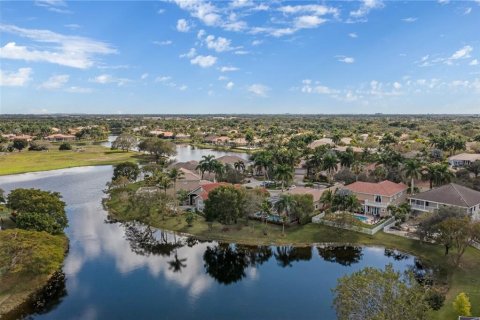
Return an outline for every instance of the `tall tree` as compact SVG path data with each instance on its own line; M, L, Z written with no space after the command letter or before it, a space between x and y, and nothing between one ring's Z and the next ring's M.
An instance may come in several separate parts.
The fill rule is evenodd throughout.
M405 277L400 273L394 270L392 265L387 265L384 270L368 267L340 278L337 285L333 290L334 294L334 305L338 319L342 320L359 319L369 319L396 320L400 319L419 320L427 319L427 313L429 309L429 305L426 301L426 291L415 279L411 273Z
M293 178L293 172L294 170L291 166L287 164L280 164L276 165L274 170L275 172L275 177L276 179L281 181L281 186L283 192L285 185L289 185L288 184Z
M282 217L290 217L290 216L296 205L297 204L293 196L289 194L282 194L280 197L279 201L276 202L275 205L276 208ZM282 219L282 234L284 234L285 224L285 219Z
M403 169L403 171L406 177L411 179L410 188L410 192L413 196L414 192L414 185L415 179L420 179L422 175L421 168L421 164L418 160L414 159L410 159L405 162Z

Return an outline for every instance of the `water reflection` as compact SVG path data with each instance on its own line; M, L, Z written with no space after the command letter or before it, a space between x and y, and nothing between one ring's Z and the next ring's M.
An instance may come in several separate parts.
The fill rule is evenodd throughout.
M240 319L251 318L274 319L311 318L336 319L332 306L331 288L335 286L337 278L368 266L382 268L391 262L396 270L411 270L420 275L423 267L411 256L378 248L362 247L318 247L313 251L311 247L275 246L246 246L204 241L154 229L138 224L105 223L106 213L101 206L102 191L112 172L111 166L79 168L42 173L0 177L0 187L8 191L14 188L32 187L61 192L66 203L70 226L66 231L70 240L70 250L65 262L63 270L66 276L63 292L69 294L49 299L52 304L45 304L42 313L37 310L32 317L38 319L133 319L181 318L185 319L208 318L221 318Z
M292 262L305 261L309 261L312 257L312 247L305 247L283 246L280 247L276 247L274 255L278 265L284 268L287 267L292 267Z
M317 250L320 256L326 261L330 262L337 263L344 266L350 266L353 264L359 263L361 260L363 255L362 251L363 251L362 247L348 246L318 246Z
M225 242L214 246L208 246L203 256L205 270L208 275L215 279L218 283L226 285L237 282L246 276L245 271L247 267L257 267L269 260L272 255L272 250L268 247L258 247L226 244Z

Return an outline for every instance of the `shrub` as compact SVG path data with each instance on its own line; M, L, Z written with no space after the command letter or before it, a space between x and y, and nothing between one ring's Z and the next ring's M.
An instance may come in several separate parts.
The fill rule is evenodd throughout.
M29 147L28 150L31 151L47 151L48 149L48 148L45 144L41 144L37 142L31 142Z
M434 289L427 295L426 300L430 307L434 310L440 310L440 309L444 304L445 299L445 295L440 292L439 291Z
M72 150L72 148L71 144L67 142L63 142L59 147L60 152L61 151L68 150Z

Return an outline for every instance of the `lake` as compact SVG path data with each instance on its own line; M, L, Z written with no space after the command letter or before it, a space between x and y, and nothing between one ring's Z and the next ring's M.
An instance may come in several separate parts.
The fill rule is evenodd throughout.
M382 267L391 262L397 270L418 269L418 262L414 257L376 247L274 247L238 246L213 242L203 242L139 225L131 224L109 223L101 204L105 184L112 176L112 166L99 166L68 169L0 177L0 187L8 191L14 188L37 188L61 192L67 204L69 226L66 232L70 240L70 249L63 268L66 278L60 294L53 298L44 308L28 311L32 319L336 319L335 313L331 306L332 298L331 288L335 287L337 278L367 266Z
M208 149L195 148L190 145L182 144L176 144L176 148L177 154L171 159L177 162L184 162L192 160L196 160L197 161L201 160L203 156L214 155L216 158L228 155L233 156L237 156L246 160L250 159L247 153L223 151ZM101 145L110 148L113 142L116 138L116 136L109 136L108 141L101 143Z

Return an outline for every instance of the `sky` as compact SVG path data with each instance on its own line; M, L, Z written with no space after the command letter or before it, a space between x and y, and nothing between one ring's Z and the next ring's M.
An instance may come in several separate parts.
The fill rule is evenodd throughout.
M39 0L35 1L0 1L0 113L97 113L119 114L142 113L146 114L291 113L313 114L400 113L480 113L480 0L464 1L388 1L374 0L352 1L262 1L244 0L222 1L184 0L150 1L82 1Z

